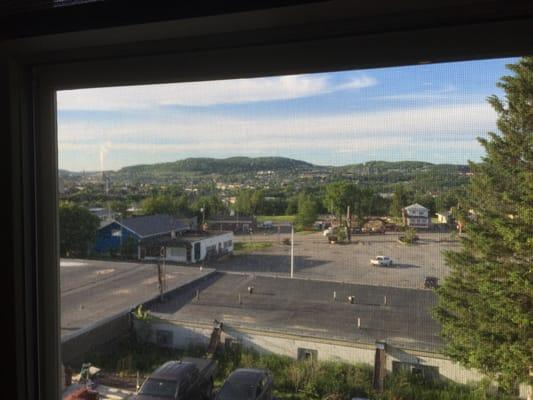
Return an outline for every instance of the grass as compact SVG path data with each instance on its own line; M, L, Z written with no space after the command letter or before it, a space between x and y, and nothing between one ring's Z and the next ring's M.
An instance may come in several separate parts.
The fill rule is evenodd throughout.
M217 352L215 359L219 362L215 378L215 387L219 387L231 372L238 368L261 368L270 370L273 374L275 386L274 395L280 400L348 400L354 397L367 397L373 400L509 400L513 398L503 395L487 395L486 382L476 386L464 385L441 381L432 382L407 373L390 375L386 379L384 392L380 394L374 392L372 388L372 367L365 365L354 365L331 361L298 361L289 357L271 354L261 355L254 351L242 350L236 348ZM159 347L150 343L141 343L132 336L115 342L110 351L92 354L85 360L109 373L119 377L133 378L138 370L142 380L159 366L169 360L176 360L186 356L201 357L205 354L205 347L191 347L183 351Z
M257 222L262 223L266 221L270 221L274 223L278 223L285 222L294 223L296 215L278 215L276 216L257 216Z
M265 249L273 246L271 242L237 242L235 243L234 244L234 251L243 253L256 251L257 250Z

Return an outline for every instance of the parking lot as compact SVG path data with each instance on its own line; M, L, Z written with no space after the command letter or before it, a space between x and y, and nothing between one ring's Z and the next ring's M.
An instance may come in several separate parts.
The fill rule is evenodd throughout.
M413 245L405 245L398 242L399 233L388 233L384 235L353 235L351 244L329 244L322 232L306 233L295 233L294 258L294 273L296 277L331 281L410 288L423 288L425 276L435 276L440 280L448 274L448 269L444 262L442 251L459 248L459 242L450 238L450 233L436 232L418 233L420 241ZM279 242L285 238L289 238L291 234L274 232L269 234L263 233L236 237L235 242L272 242L271 247L251 252L238 252L233 256L213 263L208 266L224 271L253 273L270 276L287 276L290 272L290 246ZM394 262L393 267L381 267L371 266L370 259L378 255L390 256Z

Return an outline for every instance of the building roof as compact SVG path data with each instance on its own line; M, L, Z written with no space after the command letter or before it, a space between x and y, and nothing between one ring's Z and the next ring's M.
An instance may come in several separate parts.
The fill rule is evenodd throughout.
M158 235L169 234L173 231L178 232L183 232L190 229L190 225L188 221L184 219L179 219L173 216L164 214L155 214L157 215L144 216L128 218L120 221L114 221L116 222L139 236L140 238L144 238Z
M288 334L331 340L340 340L374 345L376 341L383 341L394 346L414 350L441 351L440 325L431 317L431 311L436 305L436 297L433 291L425 289L411 289L298 279L218 273L211 275L210 285L202 289L202 302L193 302L181 293L171 294L167 302L149 305L151 313L162 320L178 323L200 323L211 324L214 318L223 322L227 330L246 328L266 332ZM236 307L237 295L247 293L248 286L254 286L254 295L242 297L243 306ZM349 304L347 296L355 296L355 304ZM357 328L357 316L361 319L362 330ZM338 301L331 301L334 291ZM387 296L387 306L382 305ZM191 287L191 294L197 288Z
M428 210L427 208L417 203L415 203L405 207L406 211L407 210L421 209Z
M178 246L181 244L195 242L207 238L221 236L229 234L233 237L233 231L188 231L185 233L178 234L175 238L169 237L152 237L148 239L143 241L144 246L165 246L167 247Z

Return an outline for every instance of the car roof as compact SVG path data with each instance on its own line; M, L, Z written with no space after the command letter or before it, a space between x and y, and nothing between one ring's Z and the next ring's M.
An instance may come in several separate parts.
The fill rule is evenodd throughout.
M242 369L238 369L231 373L227 380L231 380L236 379L245 384L256 385L260 380L269 373L265 370L257 369L252 369L244 368Z
M153 379L172 380L177 381L182 380L185 375L189 373L195 369L195 365L189 362L175 361L169 361L164 364L155 370L149 377Z

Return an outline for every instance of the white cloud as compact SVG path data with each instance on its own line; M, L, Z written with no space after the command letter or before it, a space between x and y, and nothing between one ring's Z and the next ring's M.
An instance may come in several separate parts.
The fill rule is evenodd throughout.
M113 169L134 163L156 162L163 160L173 160L190 156L271 155L283 155L300 154L299 158L308 159L306 154L319 153L324 154L324 159L335 159L335 154L363 154L368 151L378 158L381 150L390 152L396 148L426 157L431 152L443 151L450 155L462 150L466 154L469 150L478 148L475 138L495 128L495 114L491 107L484 103L453 105L381 111L268 118L264 117L240 118L213 116L208 113L197 114L180 117L170 116L164 120L144 119L140 122L124 121L58 122L60 160L76 161L75 154L95 153L92 159L101 161L82 168L89 169ZM62 168L82 169L77 167L65 164ZM127 153L134 162L124 162Z
M119 122L96 121L92 122L59 122L59 141L89 142L94 140L120 142L125 140L129 142L150 143L165 141L174 141L182 143L193 141L203 142L221 139L228 142L257 139L267 141L274 139L293 138L297 137L306 139L322 137L328 135L349 137L353 140L370 137L376 135L409 137L423 135L443 135L451 138L468 133L475 135L483 134L486 130L494 129L495 114L491 107L484 103L451 106L437 106L407 109L360 112L336 114L281 117L223 117L206 114L175 117L152 121L148 119L138 122L127 121Z
M338 91L360 89L376 85L376 79L364 75L353 77L349 81L338 84L332 83L327 74L315 74L311 75L295 75L249 79L222 80L214 81L165 84L86 89L70 90L58 92L58 110L110 111L147 109L152 107L173 105L180 106L208 106L218 104L235 104L300 98Z

